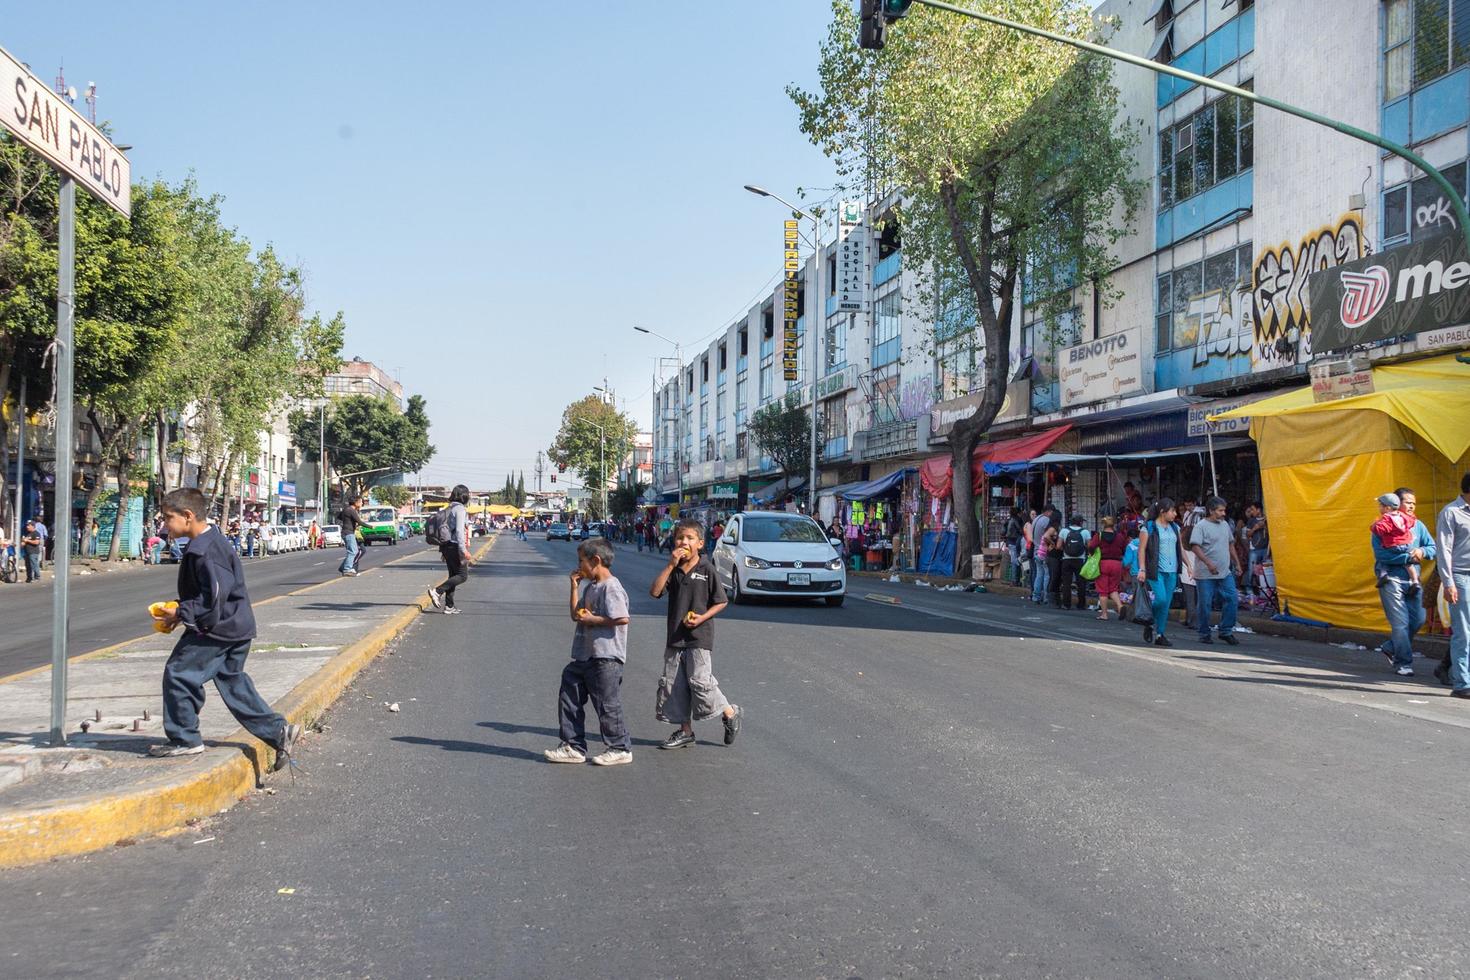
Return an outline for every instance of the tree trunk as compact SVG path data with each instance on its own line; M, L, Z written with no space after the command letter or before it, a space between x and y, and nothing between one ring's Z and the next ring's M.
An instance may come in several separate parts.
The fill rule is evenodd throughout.
M167 469L167 423L164 413L161 408L156 415L154 426L154 440L158 471L157 494L157 499L153 502L155 510L161 508L162 497L170 491Z
M99 478L94 478L90 489L85 491L82 521L82 540L89 545L91 540L90 529L96 508L96 502L103 481ZM88 557L96 558L96 554L92 554Z

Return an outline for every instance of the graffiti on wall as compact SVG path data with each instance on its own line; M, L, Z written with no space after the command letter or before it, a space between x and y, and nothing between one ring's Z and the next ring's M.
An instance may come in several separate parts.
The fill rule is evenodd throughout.
M899 417L905 421L910 421L929 414L934 402L934 386L932 380L926 377L911 380L903 385L899 398Z
M1193 349L1193 366L1201 369L1214 359L1227 359L1242 355L1249 355L1253 351L1255 337L1251 290L1247 284L1240 283L1228 290L1218 289L1190 298L1188 316L1197 323Z
M1253 267L1253 288L1254 338L1251 354L1254 370L1266 370L1311 359L1310 312L1307 283L1311 274L1363 257L1369 253L1359 214L1352 213L1342 216L1335 224L1320 228L1304 237L1294 246L1289 242L1262 251ZM1299 331L1299 341L1283 353L1276 344L1294 329Z
M1450 202L1445 196L1441 195L1433 202L1415 207L1414 216L1416 232L1428 231L1433 232L1458 230L1458 223Z

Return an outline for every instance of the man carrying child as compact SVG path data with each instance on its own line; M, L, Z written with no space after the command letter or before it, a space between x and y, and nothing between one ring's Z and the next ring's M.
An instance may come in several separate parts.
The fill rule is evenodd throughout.
M694 744L693 721L722 716L725 745L732 744L740 729L741 709L726 700L712 672L713 619L728 603L711 561L703 555L703 527L697 520L679 520L673 531L673 547L669 563L657 574L649 593L656 599L668 593L668 621L664 668L656 699L657 719L679 726L659 747L672 750Z

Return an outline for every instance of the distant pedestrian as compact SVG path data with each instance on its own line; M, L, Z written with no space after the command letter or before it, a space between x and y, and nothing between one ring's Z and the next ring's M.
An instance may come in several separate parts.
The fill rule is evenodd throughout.
M1122 616L1122 602L1120 594L1123 572L1122 559L1130 541L1124 533L1116 528L1116 519L1111 516L1103 516L1101 531L1091 539L1090 548L1100 551L1100 570L1096 583L1098 598L1098 620L1108 621L1108 601L1112 602L1121 620Z
M1053 558L1052 552L1058 548L1058 529L1048 524L1043 527L1036 548L1035 558L1033 565L1032 600L1035 604L1044 604L1049 594L1052 576ZM1042 514L1036 519L1039 524L1046 515Z
M341 528L345 550L345 554L338 570L340 575L353 576L358 574L357 566L362 548L358 535L363 520L356 504L366 502L365 496L345 501L337 516L337 520Z
M43 544L43 539L37 529L37 522L33 520L26 523L20 539L21 551L26 570L26 583L41 580L41 560Z
M562 671L558 701L560 745L543 753L549 762L579 764L586 761L585 704L590 700L597 715L606 750L591 759L592 764L607 766L631 763L631 738L627 729L620 692L627 651L627 628L630 620L628 596L623 586L610 570L616 553L608 542L600 538L583 541L578 547L578 568L570 574L570 615L576 625L570 661Z
M181 623L185 628L163 669L164 728L169 743L150 747L149 754L156 757L181 757L204 752L197 716L204 703L204 684L211 679L228 710L248 731L277 750L272 772L284 768L303 729L273 710L259 694L244 668L256 627L239 557L219 531L206 522L207 501L197 488L180 488L166 494L162 503L169 538L187 538L189 542L179 566L177 608L161 617L170 630Z
M1470 471L1466 471L1460 482L1461 494L1442 509L1436 521L1437 571L1440 576L1449 610L1452 634L1444 679L1450 683L1453 697L1470 700Z
M1073 609L1073 590L1076 594L1076 608L1084 611L1087 607L1086 593L1088 582L1079 574L1088 556L1088 546L1091 536L1084 526L1080 517L1074 513L1068 521L1065 529L1060 532L1060 545L1061 559L1059 563L1060 577L1054 589L1054 605L1069 611Z
M1412 640L1426 619L1425 609L1409 576L1408 565L1412 562L1434 561L1436 557L1435 543L1423 523L1416 520L1412 526L1411 537L1407 550L1385 548L1370 530L1370 539L1375 567L1386 566L1388 571L1383 584L1379 589L1379 595L1390 630L1390 640L1378 649L1389 658L1398 676L1413 676L1412 661ZM1402 487L1393 492L1399 500L1399 510L1411 517L1416 516L1417 498L1412 488Z
M1019 585L1021 581L1021 567L1024 542L1024 526L1025 522L1023 512L1020 507L1012 507L1004 533L1004 540L1008 549L1009 559L1007 577L1012 584Z
M52 552L52 544L49 529L42 519L38 518L34 520L34 530L41 541L41 545L37 553L38 559L38 575L40 569L51 556Z
M1174 502L1169 497L1162 497L1154 504L1152 517L1141 527L1139 539L1140 568L1137 574L1138 594L1135 598L1135 615L1145 604L1145 598L1149 598L1151 621L1144 626L1143 635L1144 642L1163 647L1173 647L1166 635L1169 612L1178 582L1179 570L1183 561L1183 549L1176 521L1177 511Z
M727 599L711 561L702 555L702 526L698 520L680 520L673 530L673 548L668 564L656 575L649 592L656 599L668 595L667 629L663 671L656 698L656 715L658 720L679 726L659 747L672 750L694 744L693 722L722 716L725 745L733 744L742 720L741 708L727 701L712 671L713 635L712 619L727 606Z
M1190 534L1189 549L1194 556L1194 575L1198 597L1195 623L1201 643L1212 644L1212 612L1215 599L1220 599L1222 609L1219 631L1221 642L1234 646L1239 642L1234 635L1238 605L1236 580L1241 564L1236 548L1236 536L1234 524L1226 518L1227 502L1218 496L1209 496L1204 503L1206 518L1194 526Z
M466 567L474 564L470 551L470 524L467 511L470 492L466 485L460 483L452 489L445 519L445 540L439 544L440 555L448 570L448 577L440 585L429 587L428 593L434 607L442 610L446 614L458 614L460 610L455 605L455 592L458 586L464 584L468 576Z
M1270 533L1269 526L1262 504L1258 501L1253 501L1247 506L1244 527L1247 543L1246 591L1252 595L1258 594L1264 575L1262 567L1270 552Z

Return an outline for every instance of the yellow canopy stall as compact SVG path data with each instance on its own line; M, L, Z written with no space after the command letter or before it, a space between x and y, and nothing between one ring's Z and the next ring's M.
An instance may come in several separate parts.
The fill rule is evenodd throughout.
M1378 517L1377 496L1403 485L1416 490L1419 516L1433 532L1437 511L1459 492L1460 475L1470 468L1470 366L1452 354L1414 362L1373 367L1373 393L1316 403L1309 386L1210 417L1214 419L1251 418L1251 437L1257 442L1278 590L1285 612L1346 627L1381 631L1386 629L1372 568L1369 525Z
M484 505L480 504L466 505L467 514L476 515L487 514L492 517L504 517L519 518L524 513L528 513L513 505L497 504Z

